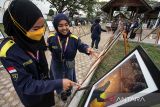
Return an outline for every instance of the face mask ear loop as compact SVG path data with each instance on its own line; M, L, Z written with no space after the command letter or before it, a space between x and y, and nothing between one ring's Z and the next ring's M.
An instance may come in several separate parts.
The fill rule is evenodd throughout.
M10 12L9 8L7 9L11 18L11 19L15 25L19 30L22 30L20 31L24 34L26 34L27 31L22 27L21 26L13 17Z

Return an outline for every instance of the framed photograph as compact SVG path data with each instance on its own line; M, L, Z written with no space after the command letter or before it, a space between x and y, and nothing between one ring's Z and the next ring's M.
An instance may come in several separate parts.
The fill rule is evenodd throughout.
M0 31L0 39L4 39L5 38L1 30Z
M48 28L50 32L54 32L54 30L55 30L53 25L52 22L53 21L46 21Z
M159 94L151 94L154 93L159 93L160 84L160 80L159 75L160 77L160 72L146 53L141 46L137 46L132 52L116 65L113 68L110 72L106 74L92 86L87 99L85 103L84 107L107 107L130 106L134 106L135 104L139 106L153 105L159 102L160 102L160 101L157 101ZM150 96L148 95L152 95L152 97Z

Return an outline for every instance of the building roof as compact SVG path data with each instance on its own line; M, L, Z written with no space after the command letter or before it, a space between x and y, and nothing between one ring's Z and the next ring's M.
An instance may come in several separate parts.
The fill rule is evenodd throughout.
M158 15L160 11L160 2L156 3L154 6L153 4L153 9L148 12L147 12L145 16L148 18L155 19L157 19Z
M127 6L127 8L128 6L127 11L136 11L137 7L139 9L138 12L138 13L142 13L152 10L152 7L148 4L146 0L112 0L110 1L104 5L101 9L105 12L109 13L111 8L111 6L113 10L118 11L120 10L120 7Z
M121 17L125 19L128 19L127 16L126 16L122 13L120 11L120 13L114 16L114 18L118 18Z

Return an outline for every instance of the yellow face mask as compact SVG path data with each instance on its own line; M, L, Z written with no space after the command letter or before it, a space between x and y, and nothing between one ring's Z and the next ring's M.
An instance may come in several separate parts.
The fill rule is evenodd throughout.
M28 31L26 34L27 37L33 40L37 40L37 41L41 40L42 36L44 35L45 29L44 27L41 28L35 31Z
M37 40L37 41L41 40L42 36L43 36L45 31L45 27L43 27L35 31L28 31L28 32L15 20L12 16L9 10L8 8L8 10L9 14L12 20L15 25L16 27L17 25L17 29L18 27L20 31L23 31L21 32L29 38L33 40Z

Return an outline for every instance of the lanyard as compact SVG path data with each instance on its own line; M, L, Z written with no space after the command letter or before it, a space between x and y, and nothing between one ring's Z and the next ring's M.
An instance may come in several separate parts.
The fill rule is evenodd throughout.
M60 46L61 50L61 59L63 62L63 55L65 52L66 51L69 39L69 38L68 36L65 44L64 51L62 45L62 44L60 40L59 36L57 36L58 42Z
M38 61L39 61L39 49L36 54L36 56L32 53L29 51L26 52L32 57Z
M59 45L60 45L61 51L64 52L65 52L68 44L69 37L68 36L65 44L64 51L63 51L62 42L61 44L59 36L57 36Z

